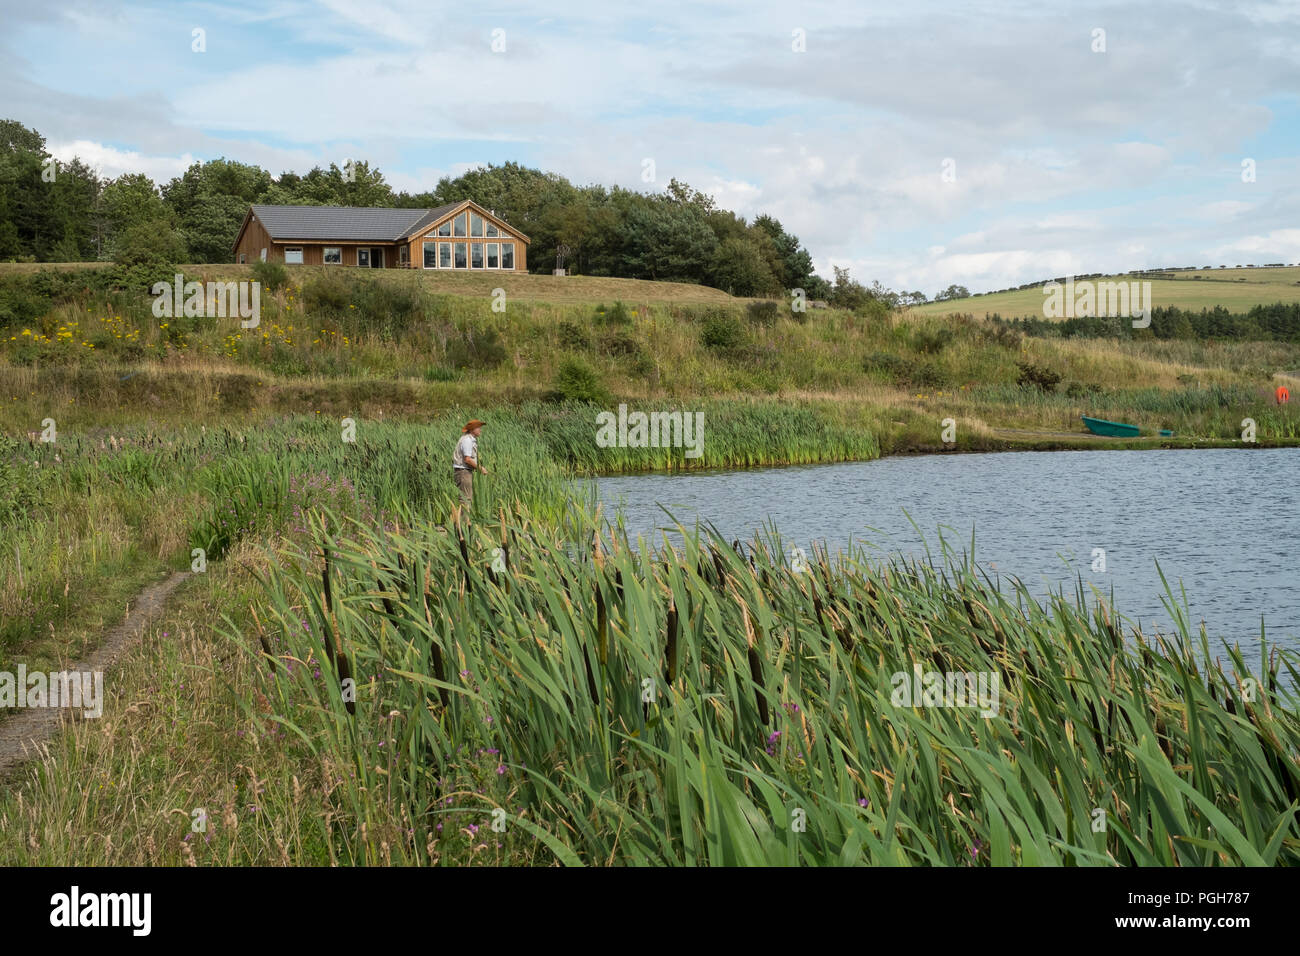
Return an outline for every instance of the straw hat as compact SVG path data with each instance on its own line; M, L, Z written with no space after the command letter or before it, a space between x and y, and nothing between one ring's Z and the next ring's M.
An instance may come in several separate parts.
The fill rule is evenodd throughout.
M475 419L467 423L462 430L463 433L468 433L476 428L484 426L485 422Z

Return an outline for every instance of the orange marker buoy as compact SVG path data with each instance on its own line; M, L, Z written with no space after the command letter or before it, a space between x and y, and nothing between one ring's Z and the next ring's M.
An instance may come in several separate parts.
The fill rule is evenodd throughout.
M1289 401L1289 390L1284 386L1278 386L1275 393L1276 401L1279 405L1283 404Z

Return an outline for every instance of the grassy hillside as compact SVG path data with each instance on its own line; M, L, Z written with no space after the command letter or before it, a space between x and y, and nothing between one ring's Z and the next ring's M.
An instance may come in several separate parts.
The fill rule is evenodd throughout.
M1222 306L1234 312L1244 312L1255 305L1300 301L1300 267L1221 269L1185 272L1161 272L1103 277L1091 281L1151 281L1152 305L1171 306L1192 310ZM964 312L980 316L997 313L1006 318L1043 315L1044 296L1041 284L1031 288L983 295L913 307L912 313L929 316Z
M411 286L429 294L490 297L496 288L504 288L507 297L528 301L567 303L592 303L619 300L629 303L680 303L684 304L733 303L739 301L721 290L694 284L604 277L535 275L527 273L503 273L392 269L361 270L346 269L352 275L359 274L398 286ZM199 281L252 279L252 266L232 264L193 264L177 266L189 278ZM0 277L9 274L29 274L46 269L65 271L83 268L102 268L113 263L0 263ZM293 281L300 284L320 275L345 271L332 266L287 266Z
M491 297L433 294L424 276L322 271L316 277L263 296L261 326L243 330L234 318L154 318L148 297L87 291L75 281L55 299L11 297L9 318L0 320L0 430L25 437L52 416L62 429L116 428L141 423L223 426L289 414L423 420L452 405L486 410L574 394L558 387L563 373L581 369L606 408L624 400L652 408L712 401L818 403L821 422L860 425L878 436L880 452L952 450L940 441L941 421L956 419L958 450L1096 442L1081 427L1081 414L1133 422L1149 433L1173 428L1178 442L1238 441L1242 417L1255 418L1262 442L1300 439L1300 403L1278 408L1271 400L1277 374L1300 368L1300 347L1286 343L1030 338L979 319L897 315L875 320L832 308L795 316L773 303L561 303L508 296L505 311L493 312Z

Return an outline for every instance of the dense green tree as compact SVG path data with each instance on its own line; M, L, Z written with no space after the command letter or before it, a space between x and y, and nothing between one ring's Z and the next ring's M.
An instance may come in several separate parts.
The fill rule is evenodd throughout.
M332 162L327 170L317 166L304 175L285 173L268 189L262 201L272 204L295 205L320 205L378 207L394 205L394 196L381 171L364 161L347 161L342 168Z
M724 239L714 256L709 277L713 286L738 296L778 295L782 292L781 283L776 279L756 244L736 237Z
M16 120L0 120L0 152L28 152L43 156L47 155L45 147L46 143L45 138L34 129L26 128Z
M169 218L170 213L163 201L157 187L146 175L139 173L128 173L108 182L103 187L99 199L102 226L107 238L105 244L108 258L115 258L117 241L128 228L142 222L151 222Z
M191 257L197 262L227 262L231 260L234 241L250 204L263 202L272 185L271 175L261 168L222 158L204 163L193 163L181 177L173 178L162 190L163 199L173 213Z
M784 230L780 222L773 217L765 215L761 215L755 219L754 226L770 237L780 265L780 271L775 273L785 289L806 288L813 273L813 266L811 256L800 244L798 238Z
M114 278L118 285L143 292L151 289L154 283L160 281L173 283L178 264L190 257L181 234L168 219L139 221L127 227L116 238L117 257L114 268Z

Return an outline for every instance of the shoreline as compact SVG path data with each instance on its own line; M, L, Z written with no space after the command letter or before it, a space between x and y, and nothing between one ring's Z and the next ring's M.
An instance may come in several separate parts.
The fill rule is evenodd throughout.
M573 476L578 479L714 473L796 467L803 465L828 465L867 462L880 459L953 455L1105 451L1200 450L1239 449L1245 451L1300 448L1300 438L1280 438L1248 443L1223 439L1194 439L1184 440L1140 436L1127 439L1098 437L1096 443L1081 434L1077 439L1057 438L1027 441L1004 440L987 445L951 447L912 447L882 452L875 458L831 458L814 462L768 463L750 466L721 466L580 472Z

